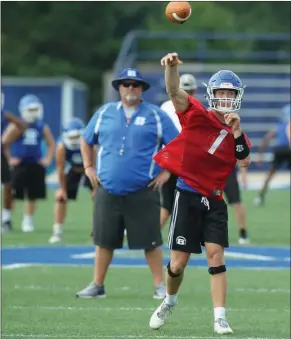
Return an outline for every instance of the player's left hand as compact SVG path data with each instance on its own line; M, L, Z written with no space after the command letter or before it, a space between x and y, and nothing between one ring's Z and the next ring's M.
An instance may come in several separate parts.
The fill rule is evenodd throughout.
M232 128L232 132L234 132L240 130L240 116L236 113L226 113L228 114L224 114L225 123Z
M43 166L44 167L48 167L49 166L51 161L50 160L49 158L46 157L42 158L39 162L39 164Z
M162 170L156 178L152 181L151 182L148 186L148 187L152 187L154 191L159 190L169 179L171 175L171 173L170 172L166 170Z

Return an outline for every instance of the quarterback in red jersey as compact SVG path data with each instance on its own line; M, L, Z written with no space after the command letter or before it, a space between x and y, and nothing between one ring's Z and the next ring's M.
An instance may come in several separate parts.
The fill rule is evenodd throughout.
M152 315L149 325L154 329L160 328L166 322L177 302L177 295L183 279L184 270L192 253L202 253L201 244L205 247L211 281L211 292L214 310L214 332L222 334L233 333L225 317L226 291L226 268L224 258L224 248L228 246L228 219L227 208L222 196L223 191L229 176L237 164L242 167L247 167L250 163L250 143L240 126L240 118L238 114L245 87L238 76L230 70L222 70L214 74L210 79L207 86L207 98L209 105L208 111L196 98L188 96L186 92L179 88L179 82L178 65L182 63L179 59L177 53L170 53L161 60L161 64L165 67L165 79L167 92L174 105L177 114L182 127L182 132L153 158L161 167L178 176L177 186L168 239L168 245L171 250L171 259L167 267L167 291L165 299Z

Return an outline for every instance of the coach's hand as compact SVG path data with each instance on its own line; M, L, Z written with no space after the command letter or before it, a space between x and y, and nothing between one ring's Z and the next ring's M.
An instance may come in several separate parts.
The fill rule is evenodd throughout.
M9 159L9 165L13 167L14 167L20 164L21 163L21 159L20 158L12 157Z
M85 169L85 174L89 179L93 188L93 192L99 185L100 187L100 181L98 176L95 170L92 166L90 166Z
M92 189L91 196L92 201L94 201L94 199L96 192L97 187L96 187Z
M55 196L57 201L59 201L63 202L67 201L67 194L65 190L61 188L57 190Z
M152 187L154 191L159 190L169 179L171 175L172 174L168 171L166 170L162 170L159 175L152 181L151 182L148 186L148 187Z
M178 58L178 54L174 52L175 53L169 53L164 57L161 60L161 65L164 66L168 66L166 65L173 66L178 65L184 63Z

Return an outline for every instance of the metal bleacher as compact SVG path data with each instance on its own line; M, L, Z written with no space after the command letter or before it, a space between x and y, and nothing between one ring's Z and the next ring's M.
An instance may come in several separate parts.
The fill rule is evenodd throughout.
M200 43L200 49L192 52L192 59L190 51L177 51L184 62L180 67L180 73L193 73L199 82L198 97L206 106L207 102L204 97L205 89L202 83L207 83L212 74L220 69L230 69L237 73L246 85L242 106L240 113L243 127L250 138L253 145L252 154L252 159L256 161L258 146L264 134L276 126L277 122L282 118L282 107L290 102L290 53L281 50L248 52L240 51L233 51L229 54L225 51L209 51L205 48L207 39L215 39L215 35L201 35L177 34L176 38L198 39ZM159 105L168 98L165 89L163 69L159 64L159 59L169 51L152 52L148 51L144 53L137 48L137 40L142 38L157 37L161 38L166 37L167 33L130 32L125 39L114 69L112 77L116 76L120 70L126 67L139 67L147 81L151 84L151 88L144 94L143 99ZM242 40L247 39L258 39L266 41L273 41L288 42L290 38L289 34L257 35L229 35L217 34L218 39L227 38ZM263 166L259 170L265 170L272 159L272 143L265 154ZM108 100L115 100L114 92L110 92ZM257 170L256 166L252 165L251 170ZM176 36L171 32L171 40ZM219 57L220 62L212 62Z

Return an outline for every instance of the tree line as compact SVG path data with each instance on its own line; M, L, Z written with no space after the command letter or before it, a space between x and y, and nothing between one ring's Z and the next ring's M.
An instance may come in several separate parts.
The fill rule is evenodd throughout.
M103 71L111 69L120 49L123 38L128 31L135 29L147 29L153 31L166 31L177 30L177 26L169 22L165 17L164 12L167 2L88 2L84 1L70 2L63 1L49 2L44 1L36 2L16 2L1 2L2 12L1 18L2 22L1 38L2 50L1 64L2 68L2 75L25 76L56 76L69 75L86 83L89 87L90 107L101 103L102 77ZM192 18L184 25L180 25L179 30L186 32L253 32L257 33L284 32L290 32L290 16L291 6L290 2L238 2L192 2ZM253 42L246 47L252 49L259 47L259 42ZM149 48L160 48L148 40ZM213 47L218 42L212 41Z

